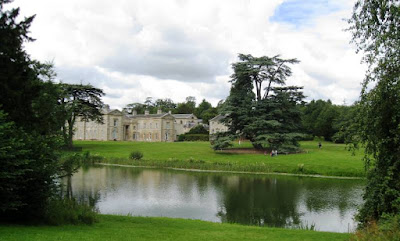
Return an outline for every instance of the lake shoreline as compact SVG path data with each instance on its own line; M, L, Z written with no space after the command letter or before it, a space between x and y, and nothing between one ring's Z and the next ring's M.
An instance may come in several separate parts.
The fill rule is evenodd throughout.
M123 164L103 163L93 163L97 165L110 166L122 167L139 168L143 168L162 169L193 172L216 173L222 173L241 174L264 175L270 175L293 176L301 177L322 178L333 179L354 180L365 180L367 179L363 177L331 176L312 174L300 174L290 173L268 172L258 172L238 171L216 170L193 169L187 168L165 167L154 166L136 165Z

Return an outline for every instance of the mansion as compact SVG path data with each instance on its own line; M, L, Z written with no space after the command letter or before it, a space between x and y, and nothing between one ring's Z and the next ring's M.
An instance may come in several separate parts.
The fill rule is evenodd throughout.
M110 109L108 105L102 110L103 114L103 123L98 123L94 121L84 121L78 118L73 129L75 130L73 138L75 140L100 140L105 141L109 140L124 141L135 141L158 142L172 142L176 140L178 136L187 132L196 125L198 125L200 120L192 114L178 114L164 113L160 110L158 110L157 114L150 114L146 109L145 114L138 114L134 111L131 115L116 109Z
M224 118L224 116L222 115L218 115L211 119L210 118L209 130L209 134L211 135L216 134L220 132L226 132L229 130L228 126L223 123L222 121Z

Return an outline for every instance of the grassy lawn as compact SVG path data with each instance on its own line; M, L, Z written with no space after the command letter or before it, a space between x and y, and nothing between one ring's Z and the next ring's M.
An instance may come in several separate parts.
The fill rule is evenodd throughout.
M349 234L321 232L302 230L295 230L275 228L257 227L228 224L215 223L193 220L162 218L132 217L122 216L100 215L100 222L90 226L85 225L45 226L0 225L0 240L7 241L27 240L32 241L49 241L58 240L72 241L76 240L83 241L121 240L119 241L132 240L205 240L209 241L218 240L253 240L286 241L313 240L318 241L322 240L327 241L332 240L348 240Z
M301 142L301 147L305 152L300 154L280 155L276 157L272 157L262 154L237 154L216 152L211 149L209 142L181 142L171 143L157 142L153 143L147 142L117 142L109 141L105 142L97 141L76 141L75 145L81 147L85 151L105 157L104 163L123 164L145 166L187 168L209 170L245 171L252 172L271 172L305 174L315 174L333 176L363 177L365 174L361 155L360 151L353 156L350 152L345 150L345 145L327 142L323 142L320 150L317 141L305 141ZM129 160L129 154L133 151L141 151L144 155L143 160L139 161ZM250 147L250 143L242 143L241 147Z

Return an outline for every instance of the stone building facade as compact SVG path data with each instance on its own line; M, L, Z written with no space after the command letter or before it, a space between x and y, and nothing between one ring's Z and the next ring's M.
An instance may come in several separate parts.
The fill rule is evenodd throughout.
M124 141L166 142L172 142L176 140L178 135L185 133L198 124L198 118L192 114L179 114L173 115L170 113L162 113L160 109L156 114L151 114L147 111L143 114L135 114L137 113L128 114L115 109L112 110L107 107L103 109L103 123L97 123L93 121L85 121L78 119L75 124L74 131L75 129L73 140L100 140L105 141L109 140Z
M209 133L210 135L215 134L219 132L226 132L230 129L225 124L221 122L224 117L225 116L219 115L217 115L217 116L211 119L210 118L209 125Z
M193 114L173 114L173 116L175 119L174 123L175 125L175 135L178 136L182 134L186 133L195 126L199 124L199 119Z
M102 110L103 114L103 123L99 123L92 121L83 121L78 118L75 123L74 130L75 130L73 138L75 140L123 140L123 131L124 116L122 112L118 110L111 110L106 108Z

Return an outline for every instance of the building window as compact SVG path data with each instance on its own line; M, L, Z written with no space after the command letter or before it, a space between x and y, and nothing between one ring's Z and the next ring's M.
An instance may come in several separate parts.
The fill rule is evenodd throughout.
M183 121L181 119L180 124L183 124Z
M156 121L155 126L156 130L158 127L158 123Z
M136 130L136 125L135 126L134 124L133 129Z
M168 140L169 138L169 134L167 133L165 133L165 140Z
M115 119L114 120L114 126L117 126L117 121L119 120Z
M155 140L158 140L158 133L156 133L155 136Z
M166 128L170 128L170 122L166 122Z
M112 137L115 141L117 138L117 131L115 128L112 133Z
M152 138L152 134L150 132L149 134L149 140L153 139Z
M133 135L133 140L136 140L137 139L136 134L135 132Z

